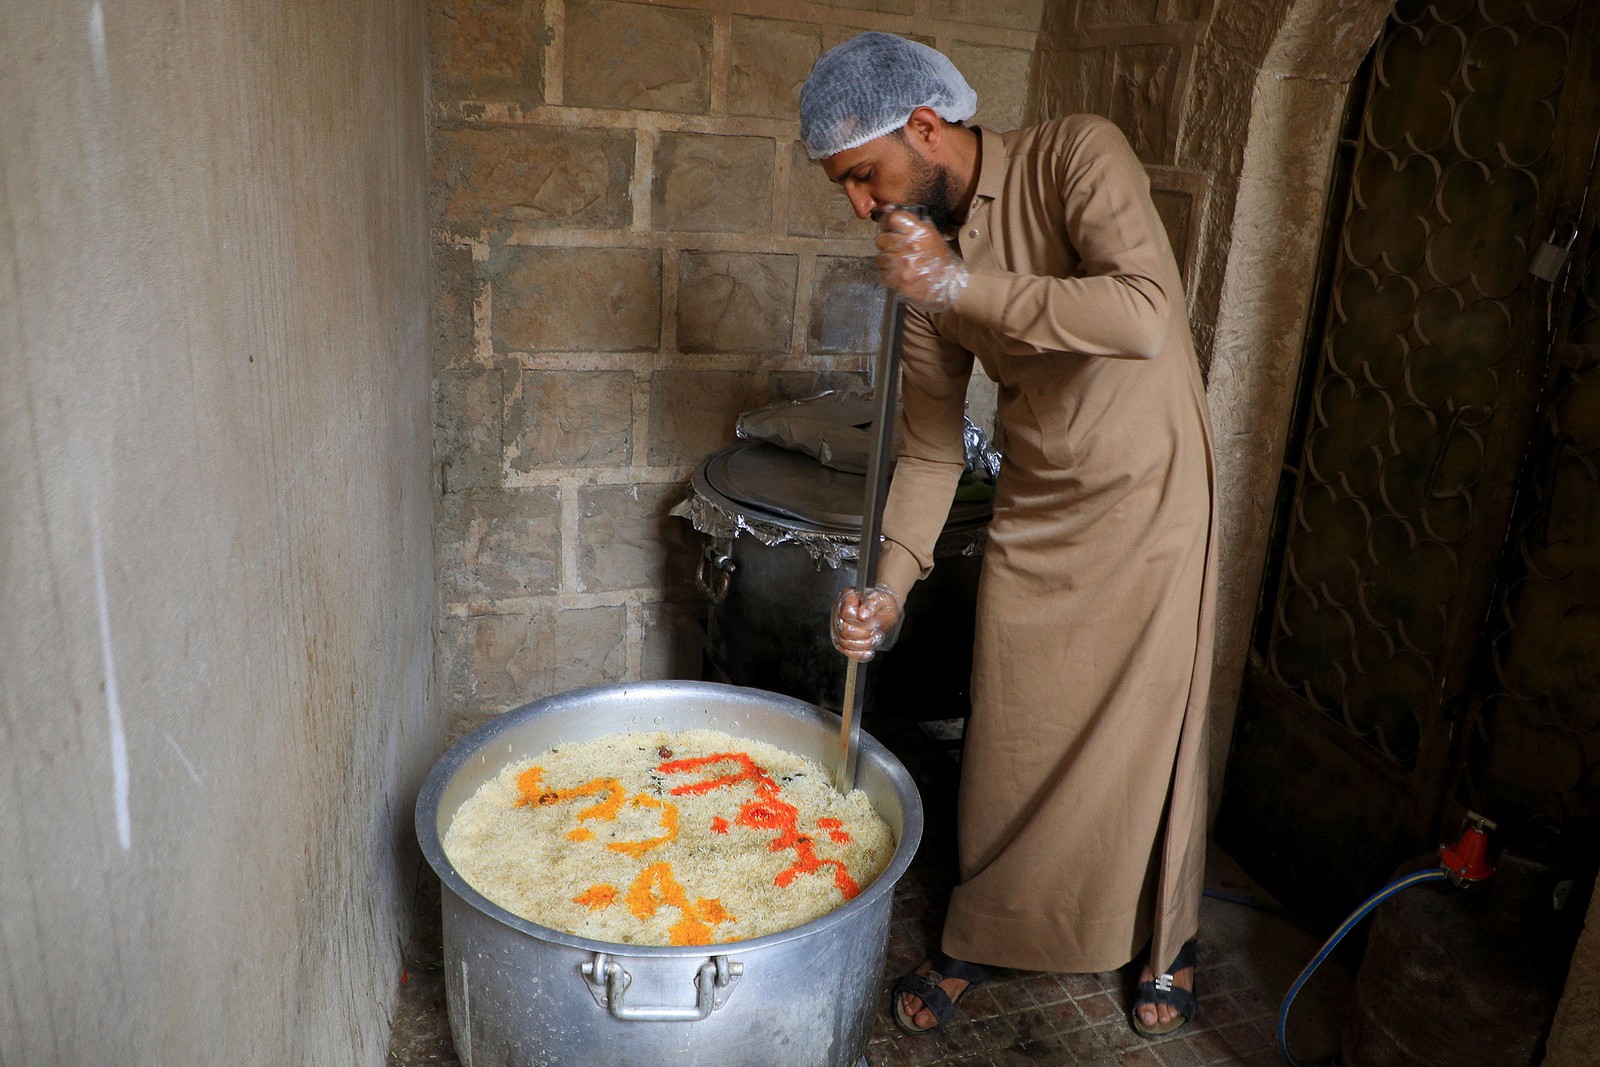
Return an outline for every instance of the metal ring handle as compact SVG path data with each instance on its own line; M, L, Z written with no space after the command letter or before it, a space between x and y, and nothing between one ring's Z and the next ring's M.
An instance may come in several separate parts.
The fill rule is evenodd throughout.
M711 604L722 604L728 595L732 576L737 567L729 550L713 543L703 548L696 570L695 583L697 589Z
M603 952L596 952L592 960L583 964L581 970L597 1003L619 1021L676 1022L692 1022L704 1020L727 1001L733 984L743 973L744 963L730 961L727 956L711 957L700 966L695 976L696 1002L693 1006L679 1007L655 1006L635 1007L624 1003L625 992L632 983L632 976L621 964Z

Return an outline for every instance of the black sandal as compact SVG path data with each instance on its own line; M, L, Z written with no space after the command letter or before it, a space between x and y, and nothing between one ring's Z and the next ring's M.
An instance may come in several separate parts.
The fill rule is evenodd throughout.
M1139 984L1136 997L1130 1013L1130 1022L1135 1031L1145 1037L1163 1037L1175 1034L1190 1022L1197 1014L1198 1004L1196 993L1173 985L1173 973L1188 968L1195 968L1197 964L1197 945L1195 939L1191 939L1183 945L1172 965L1171 971ZM1171 1022L1145 1025L1139 1017L1139 1009L1145 1005L1164 1005L1174 1007L1179 1014Z
M936 951L930 958L930 971L926 974L908 973L897 982L892 993L892 1014L897 1027L909 1035L923 1035L939 1029L950 1020L961 1000L995 973L994 968L958 960ZM925 1009L933 1013L937 1022L925 1028L915 1026L915 1013L907 1014L901 1002L906 994L921 999ZM952 999L938 984L949 978L966 981L967 985Z

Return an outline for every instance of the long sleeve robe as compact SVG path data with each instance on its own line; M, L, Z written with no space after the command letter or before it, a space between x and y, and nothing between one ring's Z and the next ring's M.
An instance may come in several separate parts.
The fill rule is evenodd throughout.
M943 933L944 952L973 962L1052 971L1105 971L1127 963L1153 935L1152 962L1164 969L1196 929L1204 866L1207 692L1212 652L1215 569L1214 491L1209 423L1178 270L1140 163L1115 125L1079 115L1002 136L983 129L976 196L956 241L972 277L949 312L909 316L904 343L902 446L885 513L880 576L901 592L926 573L964 460L960 417L974 358L997 384L1004 457L978 595L978 625L957 827L960 874Z

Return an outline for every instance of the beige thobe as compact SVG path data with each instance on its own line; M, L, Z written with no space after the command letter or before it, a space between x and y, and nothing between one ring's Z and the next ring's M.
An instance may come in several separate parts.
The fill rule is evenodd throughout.
M886 509L880 576L902 592L927 572L963 464L962 407L974 357L997 384L1005 453L978 593L978 625L957 827L960 882L951 899L941 947L957 959L1027 969L1094 973L1122 966L1153 936L1152 959L1164 970L1197 927L1204 864L1207 694L1213 641L1214 497L1208 417L1178 270L1140 163L1117 128L1101 118L1078 116L1001 136L984 129L976 197L956 239L972 280L950 311L907 319L903 367L903 442Z

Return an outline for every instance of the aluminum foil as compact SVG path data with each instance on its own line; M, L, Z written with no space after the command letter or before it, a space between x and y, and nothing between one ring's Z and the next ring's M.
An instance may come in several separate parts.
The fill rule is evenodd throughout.
M762 440L818 459L825 466L855 474L865 474L868 454L872 447L871 414L871 393L838 392L830 390L808 397L769 405L741 413L736 423L736 436L743 440ZM983 475L992 483L997 480L1003 458L983 430L964 414L963 435L966 469Z
M984 474L991 484L997 481L1001 467L1002 457L982 429L964 415L964 429L963 433L967 470Z
M784 544L795 544L803 548L817 566L833 569L854 564L858 558L858 537L846 533L797 528L754 518L701 494L691 482L686 488L686 498L670 510L669 514L688 520L696 531L716 541L730 542L741 535L749 535L768 547ZM987 540L986 524L943 531L936 545L935 557L972 556L980 555Z

